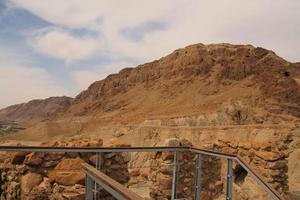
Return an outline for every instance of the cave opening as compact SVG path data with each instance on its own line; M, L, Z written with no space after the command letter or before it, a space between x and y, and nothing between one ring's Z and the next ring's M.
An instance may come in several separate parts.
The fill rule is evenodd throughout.
M234 169L234 182L239 185L241 185L244 181L246 177L248 174L248 172L240 165L238 163Z

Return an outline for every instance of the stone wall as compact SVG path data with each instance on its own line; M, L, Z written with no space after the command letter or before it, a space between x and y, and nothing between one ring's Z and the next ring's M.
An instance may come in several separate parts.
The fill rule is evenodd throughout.
M220 139L218 143L216 144L215 149L225 152L232 153L237 155L248 164L249 164L251 168L276 190L277 192L286 197L289 189L288 184L288 163L287 156L288 158L287 147L290 139L291 138L287 137L279 143L270 143L260 142L248 140L237 142L233 140L226 140ZM242 171L239 165L235 164L235 183L242 182L246 177L247 173Z
M131 158L129 153L103 153L101 156L102 163L101 164L101 171L113 179L122 184L125 185L127 184L130 178L128 168L128 164ZM126 147L130 147L130 145L126 144L127 143L117 138L113 138L115 139L110 140L108 144L105 145L105 147L117 148ZM96 191L100 191L97 194L97 199L109 200L114 199L111 195L100 187L98 187Z
M1 161L0 168L0 181L1 185L0 196L0 200L16 200L20 199L25 200L77 200L84 199L85 191L84 185L85 181L85 175L81 170L81 163L86 162L92 165L95 165L96 159L96 154L92 153L14 153ZM129 162L130 157L124 153L107 153L100 155L103 161L101 164L101 170L109 176L123 184L127 183L129 179L127 163ZM67 141L57 141L43 144L44 146L87 147L98 147L103 146L103 141L99 139L82 138L78 138ZM129 147L122 140L112 140L105 146L110 147ZM110 198L110 196L106 194L105 198Z
M163 200L164 199L170 199L171 196L172 182L174 152L158 152L151 155L152 160L150 174L150 179L152 182L150 190L150 197L153 199ZM193 199L195 190L195 163L196 159L195 154L188 152L183 152L178 154L179 168L178 178L177 193L177 198ZM201 192L202 199L212 199L222 192L223 186L220 175L221 165L220 160L211 157L203 156L202 159L202 194ZM165 146L191 146L191 143L186 140L170 139L165 142Z

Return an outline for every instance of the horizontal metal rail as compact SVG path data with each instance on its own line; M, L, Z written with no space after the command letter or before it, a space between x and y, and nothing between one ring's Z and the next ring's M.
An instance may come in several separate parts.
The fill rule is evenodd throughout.
M189 151L189 147L129 147L131 148L125 147L116 148L96 147L53 147L33 146L0 146L0 151L15 152L70 152L95 153L100 152L98 153L121 152L154 152L173 151Z
M116 152L161 152L170 151L174 152L185 151L189 151L198 154L205 155L234 160L240 164L248 173L252 177L256 180L258 184L264 188L272 197L273 199L278 200L285 200L277 192L268 184L252 169L240 158L237 155L220 152L202 149L191 147L125 147L117 148L95 147L56 147L34 146L0 146L0 151L15 152L84 152L97 153L97 152L101 153Z

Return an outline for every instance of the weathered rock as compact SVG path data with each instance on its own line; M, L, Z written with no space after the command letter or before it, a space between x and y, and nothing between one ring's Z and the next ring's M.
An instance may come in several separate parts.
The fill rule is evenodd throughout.
M80 171L81 167L81 165L84 161L79 158L74 158L76 159L65 159L60 162L55 168L54 170L49 173L49 181L51 182L55 182L59 184L68 186L69 185L80 184L84 184L85 177L84 173Z
M36 173L29 173L21 177L21 195L23 199L26 199L33 188L37 186L41 183L43 179L41 175Z
M62 186L55 184L54 183L53 191L54 192L50 195L49 200L84 200L85 194L85 188L81 185L66 186Z
M62 159L64 157L65 153L61 152L56 152L58 153L48 153L44 156L44 160L47 161L56 161Z
M42 187L37 187L33 188L28 197L27 200L47 200L49 199L50 191Z
M30 154L27 152L18 152L14 154L13 155L12 160L12 164L22 164L24 162L26 155Z
M172 177L168 176L169 175L157 174L157 181L158 183L161 187L161 189L171 189L172 185Z
M104 146L107 147L120 147L118 148L123 147L130 147L130 145L125 141L119 138L113 138Z
M284 154L277 152L273 152L261 151L257 151L255 152L256 156L257 156L262 159L268 161L275 161L285 157L285 154Z
M7 186L6 191L6 196L5 200L14 200L19 198L20 196L19 192L20 184L16 182L12 182Z
M37 166L42 164L44 155L43 153L31 153L27 155L24 162L25 164L33 166Z
M176 138L170 138L166 140L165 139L164 146L175 147L180 146L180 140Z

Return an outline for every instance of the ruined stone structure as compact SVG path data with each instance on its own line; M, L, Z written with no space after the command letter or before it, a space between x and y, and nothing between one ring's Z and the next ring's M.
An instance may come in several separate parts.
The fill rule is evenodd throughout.
M288 159L287 161L288 154L287 149L288 151L287 145L290 141L289 135L285 135L285 138L280 138L283 136L278 134L278 142L271 143L257 142L253 142L248 140L237 142L230 140L221 140L216 144L215 148L220 151L236 154L237 155L254 169L258 175L259 175L268 183L278 192L286 197L289 189L288 184ZM241 184L247 176L247 172L244 171L241 166L236 164L234 169L235 177L235 184Z
M150 179L152 183L150 190L150 195L152 199L156 199L161 200L170 199L171 195L172 184L173 164L174 152L159 152L152 154L152 162L150 174ZM195 190L195 165L196 155L190 152L181 152L183 153L178 153L179 167L177 191L177 198L193 199ZM202 180L203 182L201 195L203 199L212 199L222 192L223 186L221 179L221 160L212 157L204 156L202 158ZM191 146L190 142L186 140L170 139L165 142L165 146Z
M84 185L85 175L81 170L81 163L86 162L95 166L95 153L15 153L1 161L0 168L0 181L1 185L0 196L0 200L15 200L19 199L26 200L79 200L84 199L85 191ZM117 181L124 184L128 182L129 178L127 164L130 158L127 154L121 153L106 153L99 156L103 157L105 161L101 163L101 170L108 175ZM78 138L63 142L57 141L43 144L46 146L58 146L89 147L99 147L103 145L103 140L92 140L89 138ZM112 140L105 146L110 147L129 147L122 140ZM109 199L109 196L104 197ZM101 194L106 194L102 192Z

